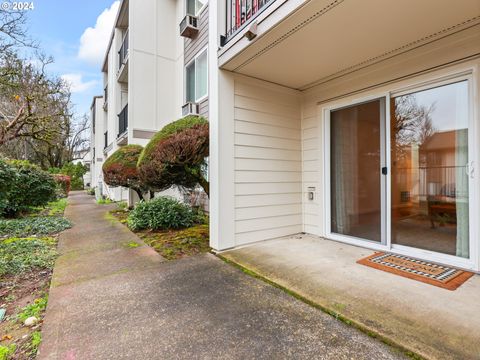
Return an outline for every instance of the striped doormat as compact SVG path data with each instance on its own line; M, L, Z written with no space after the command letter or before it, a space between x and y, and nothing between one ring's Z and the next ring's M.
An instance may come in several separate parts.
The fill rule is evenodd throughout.
M382 252L377 252L372 255L357 261L357 263L419 281L450 290L455 290L467 280L474 275L473 273L442 265L419 260L405 256Z

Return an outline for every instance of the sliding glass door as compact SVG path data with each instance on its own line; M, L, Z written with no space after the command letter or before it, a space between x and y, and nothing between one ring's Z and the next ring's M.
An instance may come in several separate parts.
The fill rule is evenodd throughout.
M392 243L465 258L469 258L469 200L468 85L467 80L399 96L392 98L391 125L391 152L392 166L391 189Z
M327 112L326 132L327 150L327 232L332 238L360 244L369 242L373 248L389 250L394 249L403 253L435 259L470 259L470 217L471 207L470 192L473 175L472 148L469 126L470 119L469 86L468 79L401 93L397 95L332 109Z
M382 226L384 202L383 197L384 188L380 173L385 151L383 139L385 116L385 103L383 98L363 103L335 110L330 113L330 197L331 201L330 212L331 216L330 225L332 233L378 242L382 241Z

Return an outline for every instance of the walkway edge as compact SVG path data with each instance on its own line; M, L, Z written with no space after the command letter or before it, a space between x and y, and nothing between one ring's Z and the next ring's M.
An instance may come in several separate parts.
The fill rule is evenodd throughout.
M376 339L400 351L412 359L417 360L428 360L429 358L422 354L420 354L412 349L380 332L376 329L343 315L331 307L326 306L316 302L301 294L288 288L261 274L255 271L243 264L219 253L215 253L213 254L226 263L239 269L246 274L263 281L283 291L289 295L305 303L322 311L347 325L355 328L371 337Z

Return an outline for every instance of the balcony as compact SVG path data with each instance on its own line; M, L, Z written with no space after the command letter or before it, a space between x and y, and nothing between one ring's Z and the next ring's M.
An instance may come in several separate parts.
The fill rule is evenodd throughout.
M423 46L437 49L450 41L474 36L480 24L478 0L465 0L461 6L450 7L447 2L440 4L434 0L413 1L407 6L402 2L388 2L388 5L374 0L355 1L305 0L289 0L245 1L233 0L226 2L227 8L225 14L226 32L222 34L222 46L218 53L218 65L222 69L298 90L306 90L357 70L363 69L374 64ZM471 56L469 52L465 50L465 56ZM435 8L435 17L430 15ZM446 62L449 56L444 53ZM404 24L416 24L409 27ZM254 34L248 34L252 28Z
M250 2L246 1L238 0L232 2L227 0L227 22L226 26L227 30L226 35L226 41L230 40L234 36L244 28L248 26L261 12L267 8L267 6L274 2L274 0L254 0Z
M119 129L118 135L117 136L117 144L122 145L127 143L128 118L128 104L127 104L118 115L119 125L118 129Z
M104 133L104 151L108 146L108 131L107 131L105 132Z
M104 99L103 108L106 112L108 104L108 86L109 85L105 86L104 91Z
M118 50L119 60L119 68L117 74L117 80L120 82L128 82L128 70L129 48L129 33L128 28L123 38L122 44L119 51Z

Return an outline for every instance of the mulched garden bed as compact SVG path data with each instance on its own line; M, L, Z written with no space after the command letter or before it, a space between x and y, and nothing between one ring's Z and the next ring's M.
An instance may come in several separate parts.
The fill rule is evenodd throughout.
M39 209L19 219L0 219L0 313L6 312L0 322L0 360L9 359L19 360L34 359L41 341L41 329L48 298L48 293L55 260L57 256L57 237L60 232L71 226L70 222L63 217L63 212L67 201L64 199L53 203L44 209ZM38 320L31 326L25 326L24 321L30 317L34 317Z
M151 247L168 260L173 260L208 252L212 251L209 245L209 224L200 224L189 228L174 230L156 231L148 230L134 231L145 243ZM119 209L110 211L111 214L126 226L126 221L128 217L128 211Z

